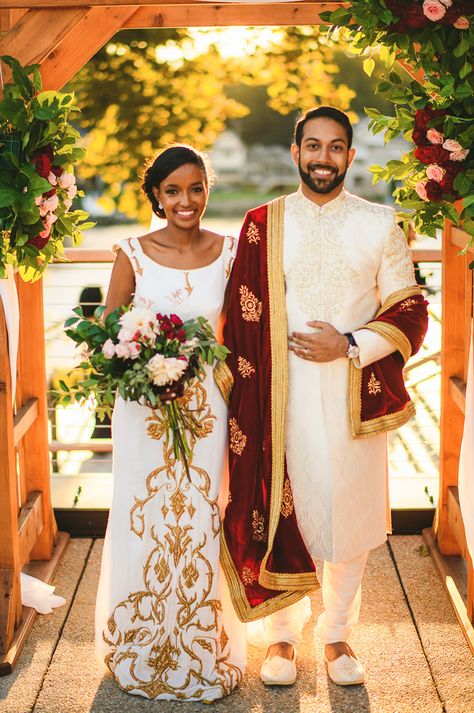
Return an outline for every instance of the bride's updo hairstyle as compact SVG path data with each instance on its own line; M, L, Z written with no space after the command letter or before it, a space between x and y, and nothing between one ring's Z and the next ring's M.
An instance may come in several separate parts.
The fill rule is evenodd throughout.
M159 203L153 192L153 188L159 188L160 184L164 180L173 172L182 166L188 164L193 164L199 167L203 174L205 186L209 187L212 183L213 175L207 156L192 147L185 144L175 144L165 149L149 162L145 169L142 180L142 189L148 198L151 204L153 212L159 217L165 219L165 214L164 210L159 208Z

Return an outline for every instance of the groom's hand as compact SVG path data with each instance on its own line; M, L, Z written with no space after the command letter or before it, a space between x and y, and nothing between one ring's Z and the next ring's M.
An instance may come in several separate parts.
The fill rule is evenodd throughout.
M319 321L312 321L307 323L309 327L318 329L319 331L315 333L310 333L292 332L289 336L289 349L301 358L316 362L327 362L332 361L338 358L345 357L349 344L348 338L339 332L330 323Z

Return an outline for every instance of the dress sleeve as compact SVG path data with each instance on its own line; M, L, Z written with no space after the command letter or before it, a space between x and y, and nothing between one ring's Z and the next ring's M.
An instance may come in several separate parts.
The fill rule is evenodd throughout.
M413 263L410 250L403 232L396 223L394 211L392 211L389 219L382 257L376 279L382 306L388 296L400 290L416 285ZM362 328L354 332L354 337L360 351L359 358L354 362L356 367L362 368L391 354L396 350L393 344L380 335Z

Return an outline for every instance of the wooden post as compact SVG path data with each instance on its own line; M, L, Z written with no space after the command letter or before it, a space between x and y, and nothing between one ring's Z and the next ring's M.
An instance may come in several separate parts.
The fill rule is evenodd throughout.
M0 653L6 653L13 639L15 630L21 619L20 569L19 554L18 519L19 508L15 448L14 447L12 398L10 368L8 353L8 340L3 305L0 299L0 465L0 522L2 526L0 541Z
M17 397L20 404L26 404L30 398L36 400L38 413L37 417L22 438L22 445L24 465L25 492L38 491L42 493L42 509L43 529L31 552L31 560L45 560L50 559L57 534L57 529L52 508L50 493L50 469L47 420L47 394L43 303L42 280L32 283L26 283L18 278L17 285L20 308L20 328L18 362L18 376Z

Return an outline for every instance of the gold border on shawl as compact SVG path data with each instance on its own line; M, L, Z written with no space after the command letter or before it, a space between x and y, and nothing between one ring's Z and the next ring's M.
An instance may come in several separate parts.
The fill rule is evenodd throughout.
M271 352L271 421L272 443L272 477L271 498L269 514L268 539L267 551L261 563L259 582L265 588L278 590L287 589L298 589L304 587L319 588L319 583L315 572L299 573L277 573L267 570L266 566L273 544L280 517L284 476L286 433L286 413L288 390L288 360L286 303L284 273L284 218L285 196L268 203L267 265Z
M283 592L270 599L265 601L254 607L250 607L248 602L243 584L236 570L232 559L228 550L222 527L220 541L220 560L227 582L234 607L240 621L245 622L253 621L269 615L299 601L314 591L314 587Z
M402 331L395 326L387 323L374 321L375 322L370 322L363 328L380 335L392 343L401 354L405 365L411 355L412 351L411 343Z
M377 317L389 309L398 302L409 297L416 296L423 296L420 289L417 285L414 285L409 287L398 290L392 293L387 297L377 313L376 316Z
M234 383L234 377L228 365L223 361L219 361L214 368L213 373L214 380L226 404L229 405L230 397Z
M407 423L415 414L415 408L411 400L398 412L381 416L376 418L361 422L361 402L362 380L362 370L356 368L351 359L349 367L349 385L350 419L351 433L353 438L358 439L372 436L393 430Z

